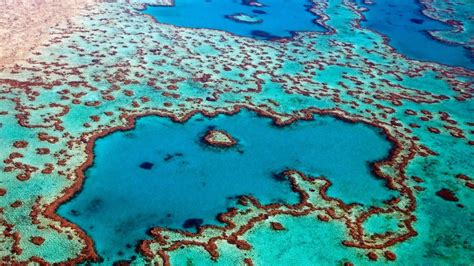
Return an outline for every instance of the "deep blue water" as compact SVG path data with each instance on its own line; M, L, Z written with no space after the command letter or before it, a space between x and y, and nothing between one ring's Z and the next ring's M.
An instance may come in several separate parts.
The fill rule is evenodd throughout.
M474 58L469 54L467 50L461 46L453 45L442 42L432 38L426 31L431 30L451 30L450 26L428 17L421 13L422 7L416 0L400 0L396 1L388 0L376 0L374 4L366 5L362 4L363 0L359 0L360 5L369 8L369 11L365 12L366 21L362 21L362 26L377 30L379 32L389 37L390 41L390 45L409 58L425 61L430 61L453 66L461 66L467 68L474 69Z
M184 225L188 219L202 219L204 224L217 224L216 215L236 204L236 195L254 195L263 203L279 202L295 203L299 200L286 179L281 180L274 175L286 169L295 169L313 176L324 175L334 183L327 193L349 202L358 202L366 204L376 204L395 195L384 186L384 182L372 175L368 166L370 162L387 156L391 145L377 130L360 123L354 124L345 122L326 116L317 116L315 121L299 121L282 128L273 125L271 119L259 117L247 111L231 116L221 115L211 119L196 115L184 124L175 123L166 118L156 117L139 118L135 130L114 133L96 141L94 165L87 170L83 190L73 199L59 208L58 213L82 228L94 239L98 253L106 258L125 259L133 255L136 242L146 237L146 231L153 226L185 229ZM208 129L213 128L227 130L238 142L236 146L226 149L212 147L200 142Z
M261 1L266 5L263 7L250 6L242 4L242 0L180 0L175 2L175 7L163 7L155 6L149 7L143 12L155 17L160 22L183 27L196 28L203 28L223 30L237 35L263 39L291 37L293 31L324 31L324 28L312 21L318 18L306 9L311 6L310 0L283 0ZM225 16L241 13L254 16L264 21L257 24L240 23L227 18Z

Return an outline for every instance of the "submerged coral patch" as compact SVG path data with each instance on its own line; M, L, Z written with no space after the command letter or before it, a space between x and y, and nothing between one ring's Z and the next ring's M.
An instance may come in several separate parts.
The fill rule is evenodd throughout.
M227 16L226 17L237 22L241 23L245 23L256 24L264 22L262 21L264 20L260 19L257 17L246 14L240 13L236 14L235 14Z
M139 165L141 169L142 168L148 170L153 169L151 168L155 165L153 163L147 162L143 162L143 163Z
M453 191L449 189L444 188L436 192L436 195L447 201L451 201L456 202L460 200L458 199Z

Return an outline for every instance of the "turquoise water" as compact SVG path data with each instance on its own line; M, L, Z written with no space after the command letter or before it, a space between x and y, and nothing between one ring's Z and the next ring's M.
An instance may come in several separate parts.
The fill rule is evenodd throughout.
M315 222L314 217L309 216L301 217L297 217L285 216L272 219L284 224L285 230L279 231L272 230L268 223L257 224L255 229L243 238L253 244L252 250L248 251L255 265L273 265L277 266L300 265L304 266L309 265L343 265L344 262L355 262L362 261L354 265L371 265L356 249L348 249L340 243L344 240L345 229L342 224L334 222L328 223ZM241 265L235 255L239 253L235 247L222 243L219 252L224 259L214 262L207 255L197 248L193 248L179 249L173 252L171 258L171 265L185 265L190 262L199 262L195 265L224 265L228 266L237 265Z
M257 38L258 39L267 39L291 37L293 32L298 31L324 31L324 28L312 21L318 18L312 13L307 10L311 5L310 0L284 0L262 1L264 7L259 7L244 5L241 0L214 0L210 1L200 0L181 0L175 2L175 7L162 7L156 6L148 7L144 12L155 17L160 22L183 27L196 28L203 28L223 30L237 35ZM240 13L255 17L262 20L262 23L251 24L238 22L225 17Z
M409 58L425 61L430 61L453 66L461 66L467 68L474 69L474 58L469 54L468 50L458 45L453 45L434 39L426 32L430 30L449 30L453 27L430 18L421 13L422 8L418 1L412 0L402 0L398 1L382 0L373 1L375 4L365 5L359 0L358 2L369 10L364 13L366 20L362 22L362 26L374 29L388 37L390 40L390 45Z
M176 123L166 118L156 117L147 117L139 119L134 130L114 133L96 142L94 165L87 170L83 190L73 199L59 208L59 214L82 227L95 242L97 252L106 259L126 259L134 254L134 248L139 240L146 238L145 231L154 226L159 226L194 231L193 227L184 225L201 220L205 224L220 224L214 217L236 204L236 195L252 195L264 203L297 203L299 198L292 191L287 180L278 178L277 174L286 169L294 169L313 176L324 175L334 183L327 194L340 198L348 203L376 204L395 195L384 186L383 181L372 176L368 163L387 156L391 145L378 131L365 125L348 123L325 116L318 116L312 121L299 121L287 127L275 127L270 119L259 117L249 111L243 111L236 115L230 116L220 115L212 119L197 115L184 124ZM215 148L203 143L201 139L209 129L224 129L237 140L238 145L227 149Z

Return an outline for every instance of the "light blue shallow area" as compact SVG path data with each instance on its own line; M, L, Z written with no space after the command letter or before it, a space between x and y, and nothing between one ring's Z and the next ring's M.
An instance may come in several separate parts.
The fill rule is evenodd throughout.
M370 173L369 162L387 157L391 145L377 130L360 123L353 124L325 116L318 116L313 121L299 121L284 127L274 126L271 119L259 117L248 110L232 116L221 115L211 119L197 114L184 124L176 123L167 118L152 116L139 119L134 130L114 133L96 141L94 165L87 170L83 190L73 199L59 208L59 214L77 224L87 232L95 242L98 253L106 259L127 259L134 254L134 247L139 240L146 238L145 231L154 226L183 229L182 225L189 218L202 218L205 224L217 224L216 215L235 205L237 195L252 195L264 203L280 202L285 203L296 203L298 198L286 180L280 180L273 175L287 169L295 169L312 176L324 175L333 182L328 195L340 197L348 203L376 204L395 195L384 186L384 181L376 178ZM213 127L229 132L238 142L236 146L226 149L212 147L200 141L206 132ZM149 171L139 167L144 161L155 164Z
M312 13L307 10L312 4L309 0L265 0L263 1L258 1L266 6L262 7L248 6L243 4L241 0L180 0L175 2L175 6L171 7L150 6L143 12L152 16L162 23L191 28L202 28L222 30L238 35L262 39L291 37L293 31L324 31L324 28L312 21L318 18ZM242 23L226 18L226 16L241 13L253 16L263 20L263 22L256 24ZM270 35L261 37L253 35L251 31L263 31ZM262 14L254 13L253 10L263 11L267 14Z
M362 0L358 0L361 6L367 7L369 10L364 13L366 20L362 22L362 26L376 30L385 35L390 39L389 44L401 53L409 58L424 61L429 61L454 66L460 66L474 70L474 58L469 54L468 50L458 45L452 45L432 38L427 32L431 30L441 30L450 31L452 27L439 21L434 20L426 16L421 13L422 7L416 0L400 0L396 1L386 0L377 0L372 4L368 5L364 5Z

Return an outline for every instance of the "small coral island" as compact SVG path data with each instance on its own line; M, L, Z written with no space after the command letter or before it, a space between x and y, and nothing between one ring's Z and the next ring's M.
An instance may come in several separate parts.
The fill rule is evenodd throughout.
M212 146L223 148L231 147L235 145L237 143L234 138L225 131L221 130L209 130L203 139L204 142Z

